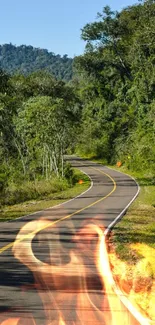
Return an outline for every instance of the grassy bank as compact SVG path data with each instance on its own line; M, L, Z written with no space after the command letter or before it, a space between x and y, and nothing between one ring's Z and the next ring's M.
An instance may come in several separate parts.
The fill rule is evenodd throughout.
M119 168L115 167L114 168L120 171L128 174L134 177L140 186L140 192L138 197L133 203L128 210L126 214L121 221L117 224L113 230L113 243L115 247L116 252L122 260L125 260L133 263L139 259L141 255L133 248L133 244L139 243L147 245L150 247L155 249L155 243L154 239L155 229L155 179L150 175L145 172L132 172L124 167Z
M42 210L64 202L80 194L90 187L90 179L83 173L76 169L74 173L75 181L75 185L70 185L66 181L62 181L55 180L50 183L45 181L38 182L35 189L37 198L30 199L20 203L16 204L9 205L7 204L2 206L0 212L0 221L5 221L10 220ZM30 187L32 191L32 184L27 184L27 183L21 186L26 189L27 185L27 191ZM81 184L79 184L79 180L82 180Z

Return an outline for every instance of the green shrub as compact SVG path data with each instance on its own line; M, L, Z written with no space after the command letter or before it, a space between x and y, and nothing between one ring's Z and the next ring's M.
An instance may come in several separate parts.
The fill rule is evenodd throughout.
M5 165L1 165L0 168L0 205L2 204L5 196L5 192L8 185L8 171Z
M48 181L44 180L38 180L34 182L30 181L23 181L22 180L20 184L11 183L7 189L6 188L5 196L3 199L2 203L7 205L11 205L22 202L34 199L40 198L44 198L44 197L54 193L60 192L66 189L70 186L68 180L55 177L54 178Z
M65 163L64 172L64 177L66 178L70 185L72 185L74 182L73 177L74 179L74 172L72 168L70 163Z

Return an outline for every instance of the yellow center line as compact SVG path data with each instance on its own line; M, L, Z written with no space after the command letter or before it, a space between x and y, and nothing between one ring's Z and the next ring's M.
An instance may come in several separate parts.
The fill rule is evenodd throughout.
M20 242L26 239L30 239L33 235L35 235L39 232L43 230L60 222L72 217L73 216L93 206L102 201L111 195L116 189L116 183L114 179L111 176L104 172L96 168L92 167L90 168L98 171L108 177L113 183L113 189L105 196L90 204L85 207L78 210L69 215L63 217L59 219L52 222L50 222L44 226L39 228L32 232L26 235L23 235L19 240L18 238L17 242ZM1 248L0 250L0 254L7 250L13 246L14 242L12 242L7 245Z

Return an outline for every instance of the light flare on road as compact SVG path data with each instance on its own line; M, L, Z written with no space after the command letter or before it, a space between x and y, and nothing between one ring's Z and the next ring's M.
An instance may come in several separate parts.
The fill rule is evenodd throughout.
M73 244L68 251L62 244L57 224L41 218L40 220L29 222L20 230L13 245L12 249L14 256L32 272L35 280L34 286L41 299L43 306L45 318L43 325L83 325L87 324L91 325L137 325L137 322L124 307L120 300L113 289L113 279L110 271L110 267L103 227L95 224L95 220L84 225L75 233L74 230L71 240ZM7 316L7 319L2 318L1 325L38 325L32 315L24 314L20 316L14 312L14 317ZM44 242L48 246L50 254L50 263L39 259L33 250L33 243L36 239L36 236L39 240L38 244L40 248ZM65 262L64 257L68 259Z

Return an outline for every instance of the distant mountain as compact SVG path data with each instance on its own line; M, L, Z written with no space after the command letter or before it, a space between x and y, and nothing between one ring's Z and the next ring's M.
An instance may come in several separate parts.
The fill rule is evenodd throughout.
M11 74L18 72L26 75L35 71L40 70L46 70L53 74L57 79L65 80L67 81L71 80L72 76L72 67L73 59L68 58L66 54L64 56L56 55L52 52L49 52L45 49L35 48L32 46L20 45L22 46L16 46L9 44L0 45L0 68L6 71Z

